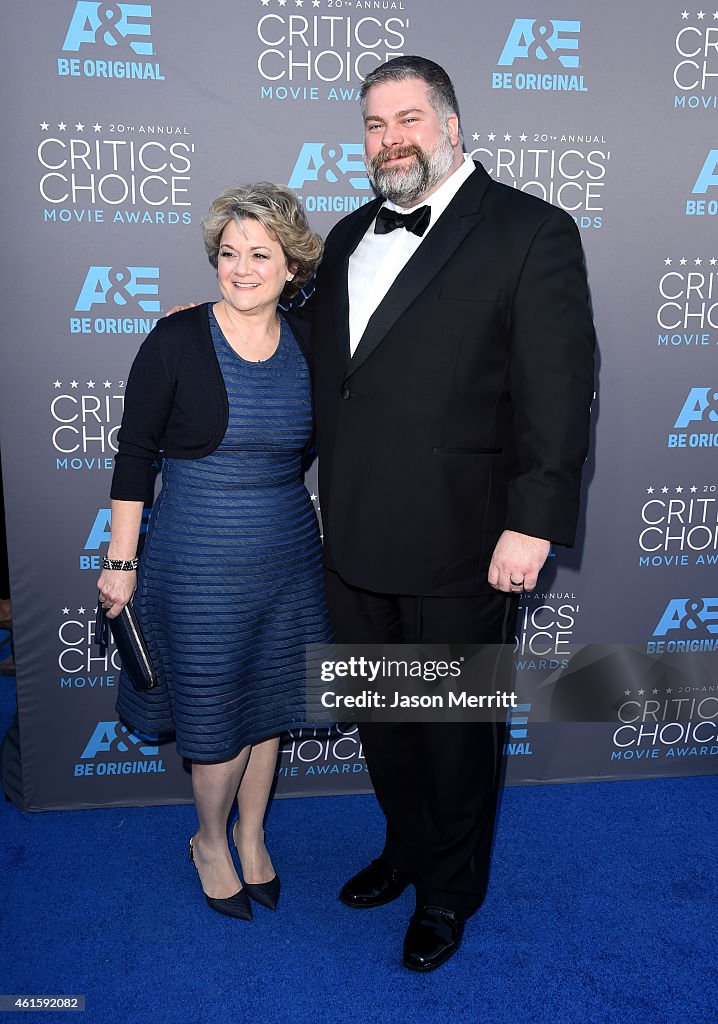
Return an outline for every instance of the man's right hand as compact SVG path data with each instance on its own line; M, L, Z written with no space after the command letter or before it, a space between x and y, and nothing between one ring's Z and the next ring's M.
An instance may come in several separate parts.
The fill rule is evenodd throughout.
M198 303L191 302L183 305L176 305L171 308L168 312L164 314L165 317L170 316L177 312L192 308L198 305Z

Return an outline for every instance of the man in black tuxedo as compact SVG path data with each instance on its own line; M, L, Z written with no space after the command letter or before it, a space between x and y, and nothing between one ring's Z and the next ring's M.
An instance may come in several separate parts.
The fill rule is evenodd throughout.
M336 637L339 643L513 643L518 595L534 588L551 543L573 544L578 510L580 477L587 450L593 381L594 336L581 244L574 222L566 213L536 198L493 181L462 150L458 108L452 84L443 69L422 57L399 57L377 68L364 82L362 92L367 170L379 198L341 220L330 233L312 304L316 423L328 598ZM480 906L487 887L502 745L502 727L484 723L414 723L361 725L360 731L373 784L387 821L385 845L379 857L343 886L340 899L354 908L372 908L391 901L412 882L418 901L404 941L404 965L424 972L443 964L459 947L466 918Z

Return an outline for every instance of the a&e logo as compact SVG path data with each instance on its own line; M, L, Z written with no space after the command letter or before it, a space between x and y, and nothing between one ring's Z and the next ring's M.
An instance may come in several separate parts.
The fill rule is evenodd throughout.
M521 703L509 712L506 725L507 733L507 738L504 744L504 754L511 756L521 755L525 756L533 753L528 735L528 726L531 703Z
M674 432L668 434L668 448L718 448L718 390L710 387L694 387L690 391L682 406L674 424Z
M64 51L78 52L83 44L93 44L100 41L110 47L117 47L121 49L128 45L135 54L150 57L153 53L151 38L151 6L146 4L110 3L91 2L91 0L78 0L62 47Z
M648 642L647 653L684 653L718 649L718 640L712 638L718 637L718 597L670 599L653 633L653 637L670 637L670 639ZM676 634L685 639L672 639Z
M147 314L160 314L159 289L160 268L149 266L112 267L108 266L91 266L88 270L75 305L75 312L79 314L94 314L90 316L76 316L70 318L70 332L88 334L147 334L157 322L153 316L141 316L143 312ZM111 316L93 315L99 312L116 314Z
M696 599L683 598L670 600L654 632L653 636L664 636L673 631L684 630L704 635L709 634L718 636L718 598L711 598L705 597Z
M367 203L371 197L370 186L364 165L362 144L353 143L330 144L322 142L305 142L301 148L287 184L290 188L298 190L307 212L350 212ZM343 187L345 194L339 192Z
M80 757L80 762L75 764L73 774L79 776L124 775L133 774L164 773L165 769L162 760L158 758L159 750L156 737L141 736L129 730L118 721L102 721L97 724ZM115 760L111 758L124 755L129 758L124 760Z
M92 0L77 0L62 47L64 53L78 54L87 46L105 46L108 59L84 59L77 57L61 57L57 59L58 75L65 76L107 78L132 78L164 80L159 65L145 59L154 55L151 33L152 6L148 4L96 2Z
M99 754L113 752L126 753L138 749L140 753L146 756L153 756L158 754L157 742L149 743L116 721L98 723L92 734L81 755L81 759L95 759Z
M534 72L495 72L492 76L492 88L507 89L558 91L588 91L583 76L571 72L580 67L579 49L580 21L572 20L549 20L518 18L513 23L497 63L498 67L513 67L516 61L528 61ZM568 73L561 73L561 69L567 69ZM556 73L552 73L551 68L556 68Z
M718 187L718 149L714 149L709 152L699 173L692 190L692 195L706 196L710 188ZM710 199L687 199L685 212L687 216L703 216L707 215L714 216L718 214L718 200L714 198Z

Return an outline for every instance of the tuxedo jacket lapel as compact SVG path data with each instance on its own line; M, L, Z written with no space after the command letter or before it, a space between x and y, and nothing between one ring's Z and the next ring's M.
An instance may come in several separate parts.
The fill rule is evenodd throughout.
M483 219L480 209L481 201L490 179L483 169L478 165L476 171L470 176L431 230L425 242L421 245L402 270L371 318L348 366L347 379L364 363L408 307L421 293L433 277L447 262L465 238ZM348 337L348 298L347 285L349 252L344 280L344 300L346 304L346 320ZM356 240L351 251L355 249L368 226L365 221L362 233Z

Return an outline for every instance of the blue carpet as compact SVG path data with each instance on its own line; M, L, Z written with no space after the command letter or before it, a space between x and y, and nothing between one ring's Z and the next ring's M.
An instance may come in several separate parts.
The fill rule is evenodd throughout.
M345 909L334 897L344 879L378 852L381 817L372 798L363 796L275 801L268 821L268 841L283 880L283 895L277 914L257 908L251 924L223 918L205 907L194 868L186 859L187 840L196 825L191 806L22 814L9 803L0 808L3 891L0 913L0 994L85 994L88 1004L83 1021L188 1024L222 1021L313 1024L433 1024L449 1021L495 1024L652 1024L715 1021L718 799L714 777L518 788L504 792L490 890L485 906L468 925L462 951L440 971L423 977L402 969L399 950L413 901L408 891L393 905L367 912ZM12 680L0 678L0 736L13 710ZM0 1023L28 1019L27 1014L1 1014ZM42 1021L67 1020L67 1014L42 1013Z

